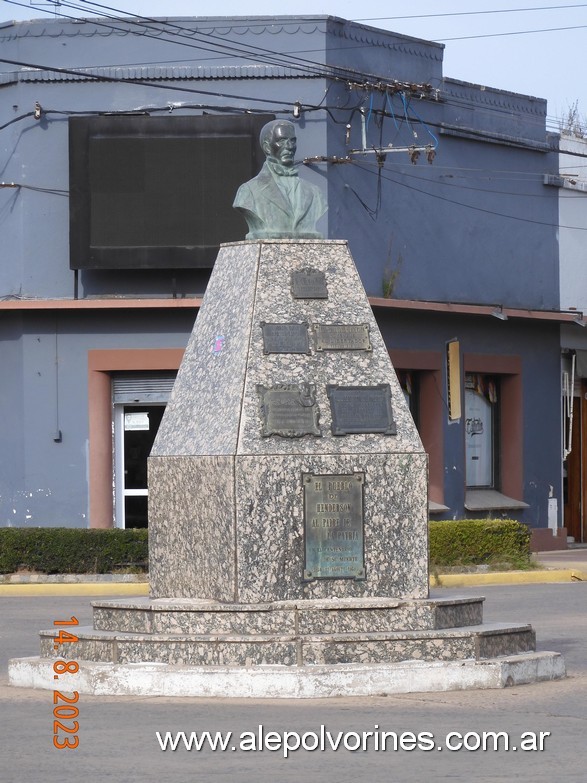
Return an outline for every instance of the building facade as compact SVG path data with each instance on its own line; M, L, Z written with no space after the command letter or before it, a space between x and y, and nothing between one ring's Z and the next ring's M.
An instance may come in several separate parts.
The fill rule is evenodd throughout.
M576 324L562 325L561 332L563 419L563 487L564 521L569 535L577 542L587 542L587 337L583 312L587 311L587 254L585 242L587 227L587 178L584 171L587 160L587 141L581 128L571 128L561 134L559 140L559 176L547 180L558 193L560 232L560 276L561 306L576 311Z
M444 77L443 46L331 17L303 17L174 19L155 22L56 19L4 25L0 30L0 119L2 262L0 266L0 348L3 373L0 395L0 525L141 526L147 523L146 457L202 298L219 242L244 239L246 223L230 209L236 186L261 165L255 134L268 117L285 117L297 123L300 174L323 190L330 208L318 226L327 238L347 240L430 457L430 509L437 518L512 516L539 530L562 527L560 373L561 323L573 331L576 311L561 309L558 232L560 200L548 177L559 176L557 142L546 134L546 101Z

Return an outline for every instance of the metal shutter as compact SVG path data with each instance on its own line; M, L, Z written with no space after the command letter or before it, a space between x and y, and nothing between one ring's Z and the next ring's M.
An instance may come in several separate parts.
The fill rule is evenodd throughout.
M167 403L175 380L176 373L148 373L136 372L127 374L119 373L112 375L113 403L132 403L136 402L149 403Z

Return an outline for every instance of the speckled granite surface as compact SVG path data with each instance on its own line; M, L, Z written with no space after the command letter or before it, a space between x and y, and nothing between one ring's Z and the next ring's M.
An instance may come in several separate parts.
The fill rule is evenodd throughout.
M444 599L402 600L376 598L282 601L268 603L238 604L191 600L151 600L147 598L104 600L94 602L94 626L96 630L154 634L225 634L229 633L310 635L320 633L339 634L343 633L430 630L480 625L482 621L483 598L465 598L452 597Z
M151 452L151 457L198 455L232 455L236 452L241 403L245 377L260 246L255 243L242 243L238 248L224 247L220 252L181 365L180 370Z
M421 598L428 596L427 512L418 499L426 496L426 460L423 454L360 454L306 455L239 457L236 464L237 502L237 580L239 600L248 602L302 598L389 596ZM364 525L365 579L321 579L309 582L303 582L304 558L304 515L302 473L329 474L350 474L365 471L364 504Z
M149 661L175 665L231 665L252 666L268 664L291 666L311 666L323 664L399 662L410 660L440 661L445 660L487 659L531 651L535 648L534 633L530 627L495 623L488 626L476 626L460 629L341 633L241 634L233 632L210 634L184 634L110 632L84 627L76 628L77 642L55 651L53 644L55 631L41 631L41 657L97 661L119 664Z
M199 598L249 603L304 598L388 596L422 598L428 595L427 540L427 459L345 241L298 241L241 242L222 247L149 462L149 504L151 597ZM321 475L364 473L364 579L347 578L304 580L304 505L302 473ZM388 383L397 435L371 432L334 436L327 385L370 387ZM317 414L318 429L301 436L266 435L259 389L298 388L303 405L312 405ZM309 324L310 353L266 352L262 324ZM357 340L361 350L324 350L316 344L315 324L361 325L358 334L368 331L368 341ZM327 299L293 298L292 272L311 268L324 276L328 293Z
M224 601L235 601L236 582L235 578L234 481L234 459L227 456L179 457L149 460L149 565L151 594L158 597L203 597Z

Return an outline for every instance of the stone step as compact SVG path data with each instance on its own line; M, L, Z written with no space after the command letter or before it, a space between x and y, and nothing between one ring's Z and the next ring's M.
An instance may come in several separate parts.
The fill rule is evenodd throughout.
M122 633L79 627L76 633L79 641L54 648L55 630L41 631L41 657L119 663L156 662L177 665L231 665L252 666L269 664L286 666L343 663L374 663L413 660L436 661L471 659L477 660L535 650L535 637L531 626L495 623L461 628L430 630L335 634L281 635L202 634L198 635Z
M102 600L94 602L94 627L99 630L159 634L293 634L373 632L377 631L426 630L471 626L482 623L483 598L452 597L448 599L399 600L395 599L345 599L323 601L315 600L290 602L284 601L261 604L231 604L192 600L165 599Z
M358 635L351 634L329 637L309 637L303 641L303 664L372 663L396 662L411 660L436 661L450 661L468 659L478 660L535 651L535 634L530 626L521 626L499 623L480 626L435 631Z
M160 663L116 664L79 661L79 671L68 675L67 688L83 694L108 696L239 698L295 698L370 697L397 694L490 688L502 688L563 678L566 674L564 660L560 654L551 652L532 652L490 659L445 661L412 661L378 664L347 664L303 666L170 666ZM12 686L52 690L56 688L52 659L29 657L9 660L8 673Z

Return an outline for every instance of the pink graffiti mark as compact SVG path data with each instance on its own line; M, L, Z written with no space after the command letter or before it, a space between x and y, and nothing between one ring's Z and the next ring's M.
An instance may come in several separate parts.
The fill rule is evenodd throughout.
M213 344L211 350L213 354L219 354L223 350L225 343L225 337L220 335L219 335L214 338Z

